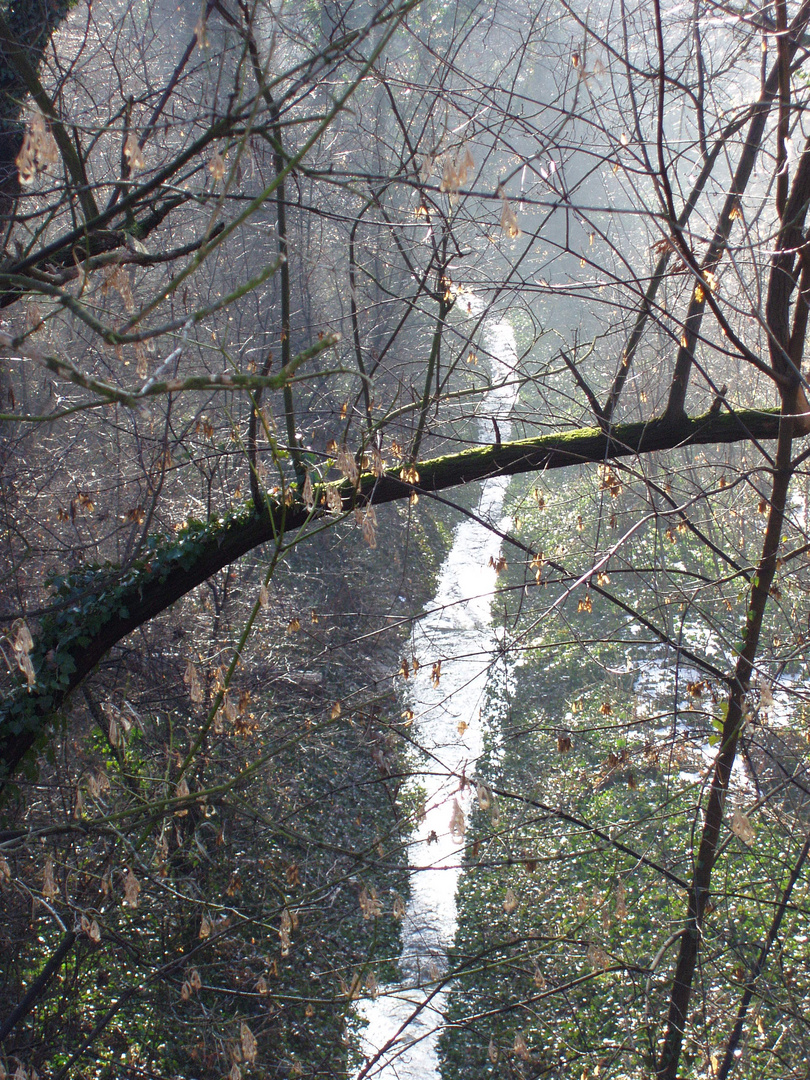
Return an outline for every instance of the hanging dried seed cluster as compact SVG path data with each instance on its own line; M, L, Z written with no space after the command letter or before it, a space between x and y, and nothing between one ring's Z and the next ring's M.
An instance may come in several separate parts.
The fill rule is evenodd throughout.
M459 190L466 184L469 172L474 166L474 160L469 150L463 154L451 159L448 154L445 158L440 191L449 193L452 202Z
M500 222L502 231L508 238L513 239L518 238L521 234L516 214L510 205L502 186L499 186L497 192L502 201L502 209Z
M22 147L15 160L20 184L26 186L32 184L38 175L57 163L59 159L58 148L44 117L37 111L29 122L23 141Z
M372 920L378 918L382 913L382 904L378 897L376 889L372 887L370 891L364 885L361 889L359 895L359 904L364 920Z
M363 538L370 548L376 548L377 544L377 529L378 525L375 507L371 505L367 505L364 509L355 509L355 515L356 523L362 530Z
M101 288L101 296L107 296L112 290L118 293L123 302L126 312L130 314L134 313L135 305L130 274L126 269L119 265L112 265L105 268Z
M466 827L463 810L455 798L453 804L449 828L450 834L453 841L459 844L464 842Z
M145 162L139 142L134 133L130 133L125 142L123 153L130 170L134 172L145 168Z
M33 640L26 623L21 619L17 619L12 627L11 645L15 660L20 671L25 675L29 692L36 683L36 676L30 655L33 648Z

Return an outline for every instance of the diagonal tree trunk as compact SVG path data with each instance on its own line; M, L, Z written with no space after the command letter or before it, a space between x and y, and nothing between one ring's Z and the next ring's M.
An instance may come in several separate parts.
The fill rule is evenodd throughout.
M712 239L699 267L700 275L709 275L714 273L725 251L734 221L739 211L739 199L745 191L760 153L766 122L773 104L781 94L780 84L798 49L810 17L810 4L805 0L783 37L781 55L764 84L729 191L718 219ZM685 414L685 401L696 349L699 341L702 322L709 299L709 287L693 291L684 323L682 341L677 354L665 417L668 422L674 422ZM686 240L678 234L681 246L687 251Z
M791 455L794 419L786 414L781 421L766 531L760 559L750 592L746 620L741 632L741 649L729 690L727 709L704 812L704 821L688 893L686 918L671 991L666 1031L656 1073L658 1080L677 1080L679 1063L710 889L712 873L717 856L726 796L745 717L745 707L769 594L775 573L789 485L793 470Z
M687 902L687 912L670 997L666 1030L657 1070L658 1080L676 1080L705 917L724 815L724 804L746 712L746 702L766 608L777 565L789 486L795 466L791 456L794 436L808 433L809 410L802 384L801 366L807 323L807 302L800 292L791 318L791 304L799 283L794 264L803 262L806 244L803 231L810 192L810 155L804 152L790 188L785 141L790 124L790 47L787 40L787 13L785 0L777 0L776 7L779 89L778 149L776 162L775 203L780 225L771 264L766 310L772 370L780 380L782 415L774 467L767 525L758 568L751 587L735 672L731 680L719 751L715 760Z
M95 567L60 586L50 613L44 618L31 656L38 680L30 693L22 688L0 705L0 764L3 780L10 778L38 739L47 736L52 718L62 709L71 693L117 642L155 617L222 568L257 547L306 528L326 513L318 508L311 511L295 498L289 506L283 494L267 499L258 514L249 503L241 513L163 542L153 537L151 557L136 568ZM609 435L595 428L488 446L416 464L415 472L390 471L379 477L363 473L356 488L347 481L334 485L341 495L344 511L369 503L378 505L410 497L412 492L431 493L490 478L586 464L692 445L715 445L780 437L782 446L788 429L775 412L754 410L735 414L709 414L672 425L637 423L616 426Z

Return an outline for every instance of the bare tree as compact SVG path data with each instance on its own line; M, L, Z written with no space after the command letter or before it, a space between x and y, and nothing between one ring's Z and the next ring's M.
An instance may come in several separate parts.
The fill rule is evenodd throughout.
M674 681L656 700L658 727L634 705L580 695L536 722L554 746L554 799L519 784L523 759L480 761L479 813L462 854L473 893L482 844L507 844L489 868L557 866L561 828L614 866L615 907L623 910L632 865L650 874L639 937L596 940L588 922L598 913L548 889L577 925L562 936L580 965L541 983L531 967L550 929L484 941L473 919L459 930L470 951L435 979L464 988L442 1052L451 1068L457 1031L521 1073L598 1067L615 1075L727 1075L739 1059L752 1002L798 1024L806 994L789 972L760 990L787 911L806 930L807 906L795 898L806 856L806 767L763 717L781 701L802 716L806 531L806 226L810 157L805 139L807 2L741 13L720 5L518 9L470 4L451 10L421 2L307 5L211 0L197 10L88 5L74 9L39 63L0 9L0 35L15 87L25 87L26 133L15 158L20 191L5 219L0 301L5 309L2 473L5 657L0 743L9 813L4 870L19 926L34 885L33 840L53 837L40 902L59 935L10 981L31 986L1 1029L21 1038L12 1055L63 1077L149 987L158 1025L162 1001L199 1001L204 957L241 1005L177 1069L237 1074L286 1029L285 996L303 1002L293 979L258 1020L304 916L324 920L331 892L353 896L351 959L338 971L336 930L329 923L319 959L295 959L331 983L305 1000L330 1018L317 1037L291 1036L277 1066L322 1075L343 1067L347 1019L376 962L365 929L394 949L396 929L379 896L405 873L402 852L417 814L402 788L410 719L400 725L385 675L407 679L414 662L388 651L381 675L334 689L306 665L334 649L315 608L343 584L328 560L333 536L366 589L399 564L394 596L448 491L468 517L470 484L533 474L511 486L510 554L493 558L506 611L498 661L541 670L550 647L613 672L620 647L634 679L653 645ZM101 940L119 949L120 992L89 1030L78 1022L59 1058L53 1022L27 1025L80 945L74 1006ZM624 981L628 1033L581 1039L559 1065L531 1046L556 1024L579 984L611 987ZM290 748L305 723L317 777L340 805L329 754L344 754L347 788L365 738L374 753L362 796L384 824L330 838L318 809L319 789ZM587 745L582 772L635 780L642 754L658 786L630 825L565 772ZM784 1023L744 1046L760 1076L800 1076L802 1036L783 1037ZM497 951L535 986L481 1007L470 971L498 972ZM406 622L370 604L340 649L372 633L402 648ZM147 873L153 894L142 951L127 935ZM740 906L749 921L745 944L707 922ZM759 869L751 816L767 818L773 871ZM275 897L262 892L260 846L274 845ZM131 1070L175 1069L175 1059L134 1055ZM496 355L498 319L515 333L514 355ZM278 648L262 658L257 627L270 618ZM529 1018L518 1031L486 1025L520 1008ZM766 884L743 890L745 868L756 866ZM270 679L278 708L254 709ZM454 656L430 657L436 685ZM491 820L492 794L509 809L506 823ZM492 394L510 402L508 438ZM681 775L708 769L688 797ZM104 901L76 893L82 872ZM214 865L208 828L229 857ZM272 800L273 812L255 808L246 792ZM259 956L269 935L280 955ZM613 744L626 729L639 745Z

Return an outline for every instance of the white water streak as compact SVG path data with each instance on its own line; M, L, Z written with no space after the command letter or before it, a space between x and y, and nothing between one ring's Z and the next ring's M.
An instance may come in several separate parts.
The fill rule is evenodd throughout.
M472 776L483 749L488 718L483 708L489 672L498 650L498 637L490 615L497 574L491 563L500 556L501 536L477 521L468 518L456 528L452 546L441 568L431 613L417 624L411 645L421 667L410 683L409 703L414 712L416 737L422 750L422 762L412 781L426 793L426 816L413 837L409 853L410 895L403 924L402 985L383 987L375 1001L361 1001L358 1011L368 1023L361 1046L367 1062L359 1074L387 1080L428 1080L439 1076L438 1037L443 1025L448 992L443 980L457 924L456 892L461 869L461 838L450 831L455 802L467 818L470 809L471 787L460 790L460 776ZM490 359L493 388L485 397L479 422L479 437L482 442L492 441L494 417L505 440L511 434L509 416L517 394L515 337L507 320L486 322L483 332ZM510 522L501 515L509 478L484 481L475 515L502 532ZM437 687L431 682L433 664L441 660L441 674Z

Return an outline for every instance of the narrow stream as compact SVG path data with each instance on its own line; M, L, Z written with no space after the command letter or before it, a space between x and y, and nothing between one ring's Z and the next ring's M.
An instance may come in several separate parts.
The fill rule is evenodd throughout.
M456 529L452 546L440 570L437 590L428 614L416 624L411 645L420 667L407 684L408 703L415 714L414 730L422 755L410 783L425 792L425 817L412 838L409 854L410 896L403 921L403 948L399 963L403 983L381 987L377 999L359 1002L359 1013L369 1023L363 1034L362 1052L367 1060L359 1075L392 1080L428 1080L439 1077L438 1040L444 1019L448 990L442 983L457 924L456 891L460 874L464 824L470 809L471 787L460 791L460 776L472 776L483 749L489 717L484 707L488 677L500 641L490 613L497 573L492 564L500 556L501 538L476 520L466 519ZM493 319L484 324L484 339L490 358L493 387L484 400L478 427L481 442L492 441L494 416L504 440L511 434L509 417L518 390L511 376L517 360L514 333L506 319ZM483 482L475 516L503 530L502 510L509 479L499 478Z

